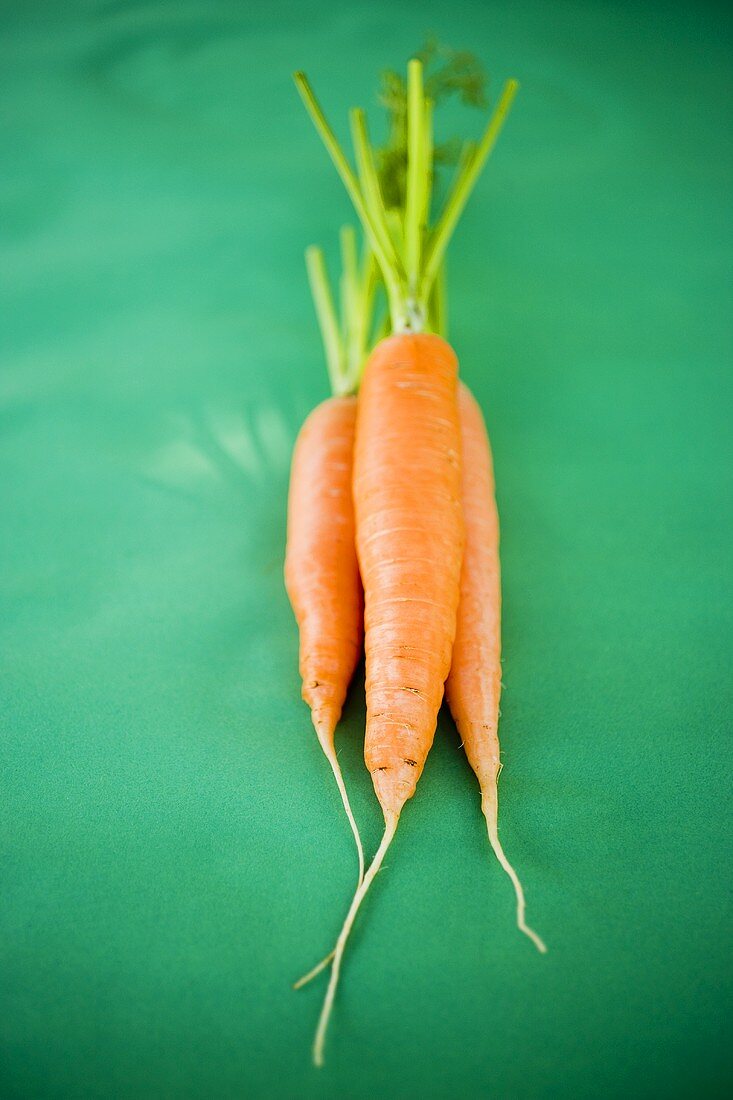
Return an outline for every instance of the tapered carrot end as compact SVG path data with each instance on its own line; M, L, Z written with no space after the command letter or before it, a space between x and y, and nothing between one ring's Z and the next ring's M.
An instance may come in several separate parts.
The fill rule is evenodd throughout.
M547 946L541 938L532 928L527 925L525 918L526 902L522 885L514 868L507 858L498 836L498 797L495 777L492 781L482 786L482 810L486 819L489 839L496 858L510 879L514 888L516 900L516 917L518 929L532 941L539 952L543 954L547 953Z
M361 884L364 878L365 866L363 848L358 827L354 817L334 747L334 733L336 724L340 715L340 711L312 711L312 718L318 736L319 742L330 765L339 791L345 813L354 838L358 857L358 874L357 889Z
M319 707L312 709L311 714L313 725L322 748L327 757L334 749L335 730L340 714L331 708Z
M339 979L342 961L346 944L358 910L383 862L386 853L394 837L399 819L397 814L385 812L385 830L379 847L361 883L354 896L335 948L330 978L316 1031L313 1048L313 1061L315 1066L320 1068L324 1062L324 1053L325 1041Z
M309 971L296 981L292 986L293 990L299 990L316 978L333 960L335 953L335 948Z
M400 765L378 768L374 769L371 774L376 795L384 814L386 820L389 816L398 817L406 802L414 794L420 774L418 767L403 761Z

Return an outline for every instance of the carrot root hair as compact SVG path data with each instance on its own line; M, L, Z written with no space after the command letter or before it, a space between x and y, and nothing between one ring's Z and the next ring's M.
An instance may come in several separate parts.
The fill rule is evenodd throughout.
M352 832L356 846L358 857L359 869L357 889L361 886L364 878L365 868L365 861L361 837L351 808L342 773L336 754L332 737L328 737L324 731L316 724L316 731L324 753L331 767L342 802L344 810Z
M335 751L331 751L327 756L333 772L343 805L355 842L357 850L359 867L358 882L357 888L361 886L365 872L365 863L362 843L357 825L350 805L341 770L336 757Z
M399 819L399 815L395 813L385 814L385 830L379 847L363 879L355 894L338 938L333 956L332 970L317 1027L313 1047L313 1060L316 1067L323 1067L325 1041L339 979L340 971L346 944L358 911L373 881L381 867L388 849L394 837ZM320 970L328 963L319 964ZM309 975L298 984L303 984Z
M490 844L499 863L511 881L516 895L516 917L518 929L530 939L541 953L547 953L547 946L541 938L532 928L528 926L525 919L526 903L523 887L515 870L505 854L498 835L498 797L496 779L488 783L482 793L482 810L486 820Z
M316 978L333 960L335 953L335 947L318 963L309 971L294 983L292 987L295 990L299 990Z

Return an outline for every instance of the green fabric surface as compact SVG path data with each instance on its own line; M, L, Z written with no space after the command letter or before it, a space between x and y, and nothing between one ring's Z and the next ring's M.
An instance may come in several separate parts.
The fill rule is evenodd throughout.
M0 389L0 711L2 715L1 1095L17 1097L661 1097L717 1096L733 1083L724 1023L730 1008L731 423L733 184L731 21L723 5L501 2L90 2L3 4L0 22L2 309ZM510 120L455 238L450 266L452 339L493 435L503 533L505 680L500 834L526 885L529 917L551 948L544 958L514 929L512 889L490 854L473 779L448 716L347 956L323 1071L308 1062L324 985L293 993L289 984L331 945L356 877L351 837L299 693L296 629L281 581L288 460L299 423L326 391L326 374L301 259L307 243L333 245L350 207L298 101L289 72L306 68L344 137L349 104L375 105L375 76L384 65L400 66L428 30L483 57L495 80L516 75L523 84ZM340 756L369 852L376 848L381 821L362 759L363 681L357 678L339 735ZM443 118L479 132L480 118L455 110Z

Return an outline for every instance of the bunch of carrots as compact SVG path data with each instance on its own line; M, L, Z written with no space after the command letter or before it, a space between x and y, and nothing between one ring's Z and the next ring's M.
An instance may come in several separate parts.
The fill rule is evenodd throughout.
M388 147L376 154L362 109L350 112L356 171L334 135L304 74L295 73L296 86L352 201L365 237L361 258L354 229L341 230L341 310L337 313L320 249L307 250L307 268L322 334L333 395L309 414L295 446L290 484L285 579L299 628L302 688L319 741L332 769L356 844L359 866L357 887L333 951L296 985L300 986L330 965L330 977L312 1051L319 1066L348 937L358 911L393 841L403 808L415 791L432 744L444 692L479 785L490 844L516 890L517 925L544 953L546 945L526 923L524 892L498 838L499 712L501 677L499 533L490 447L480 407L458 376L457 357L445 338L444 252L499 133L519 85L508 80L478 144L465 143L452 186L433 224L431 193L440 152L433 145L433 100L424 57L411 60ZM348 687L363 651L366 664L365 759L384 818L384 836L368 868L333 743ZM373 322L375 303L383 291L388 307L388 332ZM476 93L476 68L462 54L455 63Z

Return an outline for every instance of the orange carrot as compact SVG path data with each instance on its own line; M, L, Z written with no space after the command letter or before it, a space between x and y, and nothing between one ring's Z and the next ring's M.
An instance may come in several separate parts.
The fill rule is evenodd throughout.
M464 527L460 499L460 444L456 397L457 361L448 344L432 334L393 336L379 344L368 361L360 392L354 463L354 496L357 550L365 592L366 712L365 760L386 819L398 817L405 802L413 795L433 739L455 633Z
M321 747L330 763L357 846L360 882L363 876L364 862L362 846L335 751L334 736L348 688L362 650L362 594L354 543L354 521L351 489L356 401L354 397L331 397L316 408L306 420L299 435L293 457L288 507L288 531L285 570L286 587L300 630L300 669L303 697L311 709L312 719Z
M501 845L498 835L498 803L497 780L501 769L498 735L499 704L501 689L501 603L498 514L495 501L493 469L489 442L481 409L466 386L462 382L459 386L459 406L462 448L462 499L466 538L460 585L460 599L450 673L446 685L446 698L462 739L468 760L479 781L490 842L499 862L511 879L516 893L518 926L542 952L547 951L544 942L525 922L525 899L521 884Z
M542 952L547 951L544 942L526 923L524 893L516 872L507 859L498 836L498 805L497 780L501 767L497 732L501 686L501 603L498 517L494 493L494 480L490 446L481 409L464 383L458 382L458 405L462 452L461 498L465 529L465 542L456 625L450 672L446 684L446 698L459 731L469 761L479 780L482 792L482 809L486 818L490 842L498 860L514 885L517 903L517 925ZM294 985L298 989L317 976L334 959L334 950Z
M334 304L323 252L313 245L306 250L306 267L323 343L333 397L320 404L304 422L294 450L288 505L288 531L285 570L286 586L300 630L300 668L303 698L308 703L319 741L332 769L357 848L360 886L364 873L363 849L335 752L334 735L352 676L363 649L363 597L355 550L352 479L356 408L355 390L366 352L375 290L375 269L370 250L366 247L360 268L354 228L343 226L340 235L342 267L340 317Z
M357 549L365 597L366 702L365 760L385 819L384 839L355 898L337 942L329 984L313 1049L316 1065L322 1062L324 1041L345 945L353 920L393 838L403 806L414 793L433 740L455 633L463 543L463 522L460 495L460 437L457 400L457 361L448 344L433 334L403 334L381 341L367 362L360 391L354 460L354 497Z
M352 200L384 281L394 335L378 344L367 362L360 391L354 462L354 498L357 550L364 589L367 716L365 758L384 817L385 829L380 846L353 899L336 944L330 978L314 1041L314 1063L322 1065L324 1044L347 940L357 913L393 839L404 804L413 795L432 743L455 636L464 537L456 357L446 341L424 332L432 290L451 234L497 137L516 91L516 82L508 82L479 144L469 148L435 229L428 234L432 172L432 106L424 96L422 63L414 58L407 67L407 153L404 219L390 217L386 210L363 111L352 111L352 128L358 168L358 179L333 133L304 74L294 74L298 90Z

